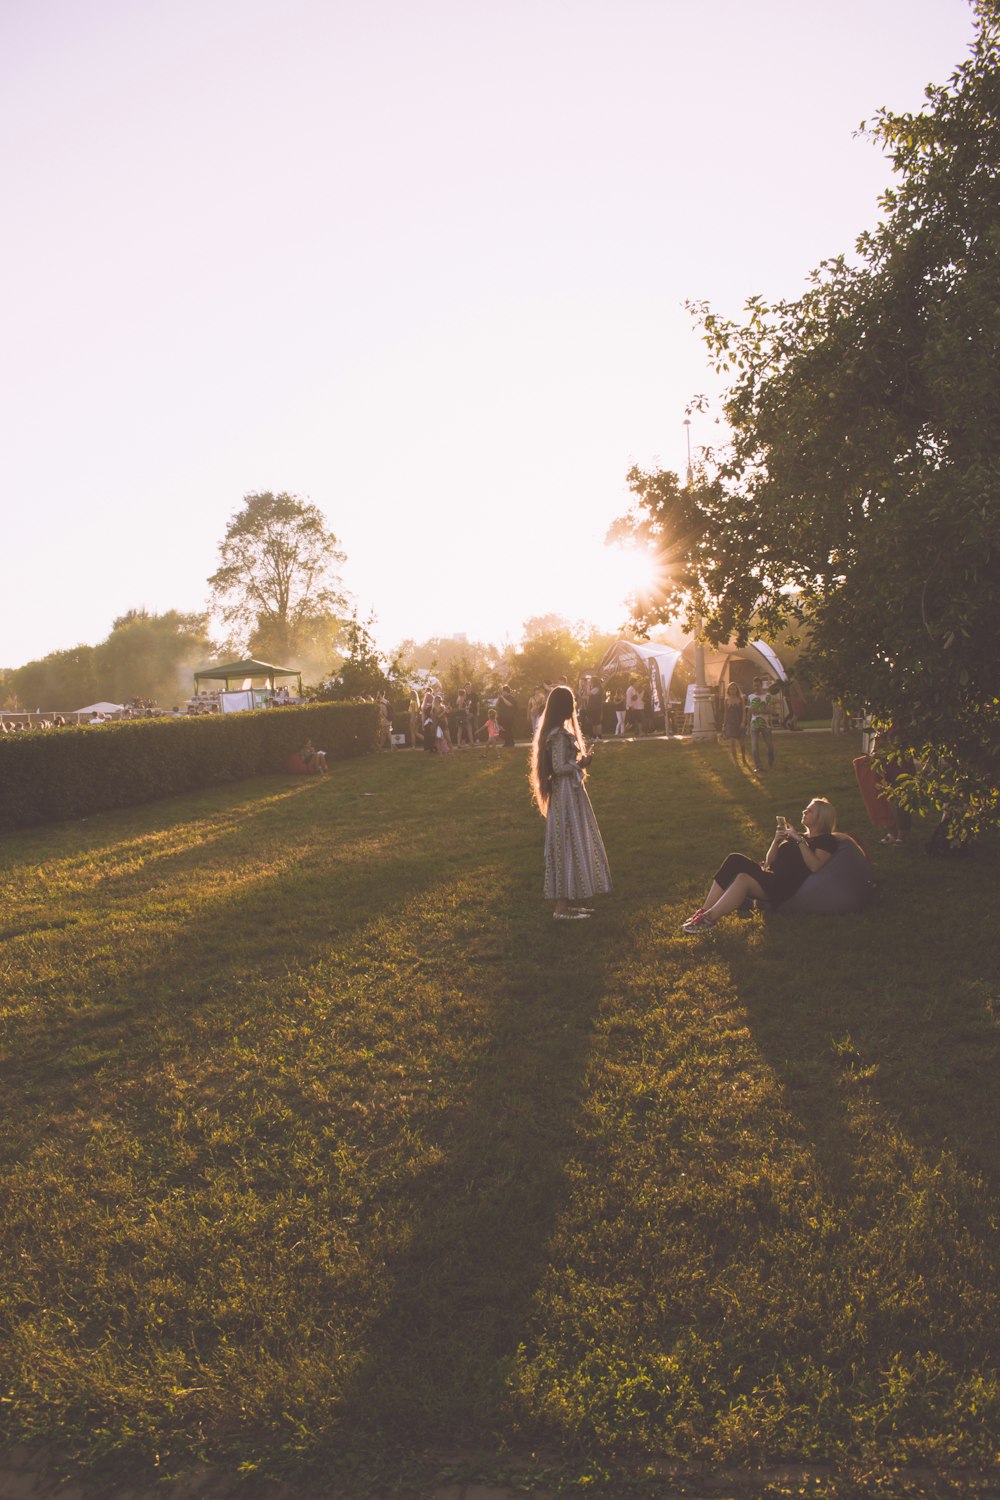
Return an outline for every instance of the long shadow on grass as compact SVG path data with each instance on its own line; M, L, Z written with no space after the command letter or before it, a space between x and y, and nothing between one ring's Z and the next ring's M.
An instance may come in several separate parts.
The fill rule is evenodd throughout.
M557 928L540 908L533 949L509 957L508 914L517 898L517 881L468 858L483 838L469 822L454 846L430 839L387 851L384 843L349 865L338 903L331 904L330 824L300 834L294 854L234 889L221 890L106 973L100 994L68 996L33 1028L11 1035L3 1069L17 1102L14 1153L23 1157L39 1137L72 1128L64 1155L69 1168L85 1146L91 1119L121 1111L153 1168L152 1195L173 1190L157 1163L157 1143L169 1121L171 1083L160 1079L172 1063L186 1086L185 1106L192 1119L202 1082L214 1087L213 1034L196 1028L212 1013L220 1070L243 1068L246 1090L271 1088L267 1030L272 1021L289 1024L281 1005L325 982L334 1009L315 1008L321 1022L350 1016L351 994L337 992L337 964L362 969L400 927L401 969L425 944L434 961L421 978L425 988L448 982L457 1006L466 985L471 1001L461 1021L475 1036L469 1062L447 1083L455 1103L433 1121L439 1155L412 1181L387 1179L378 1189L394 1199L393 1222L409 1226L404 1245L394 1236L387 1263L390 1298L364 1330L365 1354L337 1411L357 1440L414 1444L488 1434L502 1425L505 1373L522 1334L561 1194L563 1164L574 1142L574 1120L602 983L600 933L574 924ZM263 1040L250 1060L226 1056L228 1037L249 1023ZM418 1054L434 1045L429 1022L398 1041ZM296 917L293 951L283 945L279 919L291 900ZM505 818L503 800L476 808L480 816ZM278 1083L292 1099L295 1086L286 1069ZM474 878L476 889L471 909L459 904ZM458 782L443 792L450 803L463 797ZM406 995L393 993L383 1008L405 1005ZM458 863L454 877L442 871L442 858ZM225 837L213 847L213 858L226 856ZM243 848L235 828L232 849Z
M786 1086L787 1096L818 1150L835 1169L845 1148L845 1122L852 1099L864 1095L934 1161L941 1153L953 1153L963 1165L1000 1187L1000 1126L994 1094L1000 1039L982 975L1000 970L1000 945L981 917L959 931L933 905L909 907L913 896L925 897L938 872L920 872L898 896L892 887L873 911L854 918L768 918L768 972L758 970L740 982L755 1039ZM956 889L951 908L977 912L977 895L985 870L966 868L957 879L968 888L965 901ZM996 878L996 860L988 860L987 877Z
M995 1109L996 1035L959 960L948 967L952 983L930 1012L914 1014L913 995L920 992L919 959L896 951L851 984L818 983L797 993L737 982L755 1042L774 1070L815 1164L816 1188L836 1227L803 1284L802 1302L849 1309L866 1332L862 1342L845 1335L836 1317L820 1319L823 1363L835 1373L844 1407L879 1412L885 1441L895 1430L932 1445L955 1434L985 1454L995 1414L968 1393L991 1388L996 1352L996 1227L1000 1136ZM805 1369L820 1356L807 1320L804 1334L786 1339L783 1356L791 1369ZM918 1401L903 1397L891 1386L897 1366L922 1390ZM923 1389L924 1370L940 1371L937 1385Z
M390 919L396 901L415 899L442 879L438 851L415 840L405 854L391 844L385 829L355 830L349 840L323 823L297 831L294 847L276 847L271 863L256 869L248 856L245 819L215 837L210 856L224 867L229 857L246 864L244 875L213 888L205 900L179 901L158 926L152 923L131 953L126 943L110 941L93 916L95 950L88 954L86 923L69 933L56 932L67 973L60 995L40 996L30 1016L6 1026L0 1082L18 1102L17 1134L21 1140L46 1134L67 1106L86 1112L99 1100L108 1100L126 1078L140 1077L189 1052L192 1022L210 1017L209 1026L226 1037L259 1008L269 980L286 983L290 974L304 974L344 945L380 911ZM281 812L264 804L255 810L258 843L268 844L268 822ZM164 858L186 873L198 851L173 851ZM142 897L147 885L140 872L133 881Z
M733 974L747 1006L756 1040L785 1086L788 1098L834 1181L850 1172L850 1158L844 1126L849 1099L866 1092L899 1123L908 1138L933 1155L949 1150L996 1185L1000 1179L1000 1122L991 1095L998 1056L996 981L985 1004L986 976L1000 973L1000 942L982 910L982 887L995 881L1000 867L996 848L984 848L967 864L941 868L910 849L893 860L874 854L880 897L874 909L856 917L767 918L766 940L751 957L733 937L739 926L730 924L718 935L722 950L733 949ZM823 778L809 770L810 783L831 783L842 813L841 824L866 833L848 762L841 765L822 744L829 765ZM728 766L702 757L692 763L699 780L718 798ZM788 746L787 759L815 748L798 740ZM760 815L768 838L770 807Z
M497 965L483 1046L462 1104L447 1122L441 1166L412 1185L407 1214L411 1229L404 1246L390 1257L391 1297L365 1335L365 1356L340 1401L332 1441L349 1445L354 1455L423 1450L428 1445L491 1445L510 1433L505 1383L520 1342L526 1337L533 1298L547 1262L547 1247L566 1189L564 1166L576 1143L575 1125L603 987L603 944L599 928L555 928L544 911L533 947ZM497 919L509 902L503 889L497 892Z

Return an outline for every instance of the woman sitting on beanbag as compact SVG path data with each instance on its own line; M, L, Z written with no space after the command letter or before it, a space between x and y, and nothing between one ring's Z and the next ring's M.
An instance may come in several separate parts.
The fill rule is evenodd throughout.
M750 898L766 902L770 907L777 907L792 897L810 875L821 869L839 848L833 832L837 816L832 804L824 798L814 798L802 812L802 834L789 826L783 816L778 815L775 834L762 865L741 854L730 854L716 873L704 903L683 925L682 930L690 936L708 932L719 919L740 907Z

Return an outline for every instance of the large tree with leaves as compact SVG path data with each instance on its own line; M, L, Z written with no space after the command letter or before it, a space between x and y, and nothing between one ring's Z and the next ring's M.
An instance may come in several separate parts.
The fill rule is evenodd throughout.
M101 699L120 703L136 697L149 698L162 706L172 706L191 691L193 670L216 654L207 632L207 617L172 610L159 615L137 607L115 620L109 636L96 647L81 645L26 664L8 674L10 686L20 703L44 709L73 710Z
M347 609L338 571L345 558L319 507L289 493L254 492L245 496L241 509L232 516L220 547L220 566L209 580L212 606L230 628L232 645L282 665L300 653L315 655L319 647L328 653Z
M519 695L524 698L536 689L565 681L575 686L579 671L596 667L613 638L599 633L582 621L572 624L559 615L549 614L530 619L524 623L522 642L508 664L507 677Z
M997 822L1000 769L1000 26L995 1L978 6L976 41L968 59L943 86L930 87L922 113L902 116L881 112L864 130L885 147L896 175L878 226L858 241L856 258L824 262L799 300L769 305L752 297L741 320L728 321L703 305L696 307L716 368L731 381L723 405L732 440L726 449L709 453L698 481L681 487L673 476L632 472L628 479L639 500L633 523L684 563L644 619L701 615L712 638L776 630L792 618L809 624L807 665L830 692L893 721L924 769L910 795L950 809L971 828Z
M193 686L193 672L215 656L215 647L208 634L208 621L206 615L182 613L172 610L159 615L142 608L131 610L114 621L112 632L95 650L95 663L102 695L119 703L136 697L148 698L164 706L169 706L188 696Z
M345 627L345 655L338 668L315 689L313 695L317 701L325 700L344 701L375 696L383 692L390 696L399 695L401 691L400 680L403 670L399 655L389 657L380 651L373 636L374 616L362 623L355 614Z

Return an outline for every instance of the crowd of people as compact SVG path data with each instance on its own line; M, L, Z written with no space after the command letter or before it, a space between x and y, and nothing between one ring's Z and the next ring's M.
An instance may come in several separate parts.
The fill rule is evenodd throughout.
M163 712L149 699L140 697L127 700L121 707L114 705L97 706L69 714L19 711L6 709L7 718L0 712L0 734L56 729L84 725L94 725L161 716Z
M482 743L513 747L516 735L534 737L543 714L551 684L536 686L522 706L507 682L500 687L497 697L486 700L470 681L447 695L439 686L411 691L404 717L396 713L394 737L392 708L384 694L380 694L380 743L387 749L396 743L441 754ZM656 704L650 683L645 677L615 678L606 684L596 672L579 676L574 701L582 733L590 740L614 737L635 737L681 730L681 702L672 700L666 707ZM797 707L789 683L758 675L747 693L732 681L720 701L718 717L719 731L734 758L761 770L774 764L773 728L797 729Z
M485 704L478 690L469 682L456 692L450 703L441 691L426 688L422 695L415 691L411 693L407 712L408 742L415 747L419 744L426 753L441 754L476 746L480 741L492 748L513 747L515 743L515 721L518 704L508 684L502 685L495 701Z
M50 718L12 718L8 720L0 716L0 734L8 734L38 730L65 727L67 721L61 714L57 714Z
M411 691L405 715L405 729L396 715L399 742L429 753L445 754L478 745L512 748L525 730L533 738L543 713L550 685L538 685L522 705L509 683L502 683L495 698L486 699L470 681L449 695L439 687ZM647 683L636 680L607 690L600 677L590 673L581 679L579 719L583 732L594 740L606 735L641 735L656 732ZM392 747L392 709L383 693L377 700L380 705L380 741L385 749Z

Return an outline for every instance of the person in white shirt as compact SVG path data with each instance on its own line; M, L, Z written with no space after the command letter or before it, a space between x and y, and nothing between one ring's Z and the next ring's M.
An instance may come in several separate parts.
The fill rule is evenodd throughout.
M757 771L763 771L760 748L762 742L767 747L768 769L774 764L774 748L770 720L774 697L781 694L776 685L768 685L765 678L758 676L753 679L753 690L747 697L746 706L752 758Z

